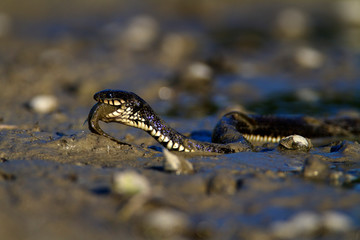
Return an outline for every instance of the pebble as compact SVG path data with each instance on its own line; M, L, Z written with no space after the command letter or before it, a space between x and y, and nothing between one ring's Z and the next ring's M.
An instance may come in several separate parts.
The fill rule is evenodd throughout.
M186 68L183 78L190 82L201 82L205 81L205 82L209 81L212 77L213 76L213 72L211 68L206 64L201 62L195 62L191 64Z
M148 213L144 216L142 216L141 223L141 228L142 232L147 238L154 239L183 239L179 238L186 233L190 225L190 222L187 215L177 210L171 209L161 208L163 209L157 209L152 211Z
M348 216L342 213L333 211L329 211L324 213L322 219L324 228L330 231L335 232L346 232L352 229L353 227L353 223L352 219Z
M327 163L325 161L318 159L315 157L310 157L305 160L302 173L305 178L313 179L318 180L327 180L329 177L331 172L329 167Z
M320 214L313 212L305 211L297 214L291 218L287 221L279 221L274 223L271 227L273 234L277 237L281 238L290 239L302 237L309 237L315 234L322 229L328 232L346 232L353 229L353 224L352 219L345 214L333 211L329 211L322 214Z
M343 172L341 171L332 171L329 176L329 179L331 184L336 186L340 186L344 184L345 182L346 181L347 184L348 183L351 181L347 181L346 180L346 179Z
M354 175L349 173L345 173L347 174L344 174L344 182L347 183L356 183L360 181L360 176Z
M298 100L310 103L318 102L320 99L320 98L319 94L315 91L309 88L301 88L295 92L297 99L300 99Z
M164 157L165 157L163 165L165 171L172 172L176 173L177 175L184 174L190 174L194 173L194 169L192 164L190 162L183 158L172 153L166 149L164 147L163 151Z
M360 13L359 15L360 9L360 2L357 0L343 0L341 1L336 1L334 5L338 15L343 22L350 25L355 25L360 26Z
M208 193L213 194L220 194L231 195L235 193L237 189L238 183L232 174L226 173L217 173L217 174L211 177L208 184Z
M174 95L174 90L172 88L163 86L164 87L160 87L158 91L158 95L161 100L163 100L167 101L171 99L175 94Z
M190 56L195 51L197 44L195 38L189 34L183 33L170 33L164 37L161 47L160 53L160 57L165 65L174 66L181 64L180 63L184 60Z
M321 225L321 217L313 212L304 211L297 214L291 218L287 221L278 221L274 223L271 227L273 233L276 237L283 238L294 238L302 236L308 236L315 233L319 229Z
M317 69L321 67L324 63L325 58L321 52L316 49L309 47L301 47L296 50L294 55L295 61L298 65L304 68L311 69Z
M146 177L145 177L138 173L132 170L126 170L126 171L115 173L113 177L113 181L112 188L115 193L122 195L128 196L130 197L136 195L141 195L146 196L150 194L151 190L150 184Z
M141 51L149 49L155 41L158 36L159 28L158 23L155 19L150 16L142 15L136 17L131 19L127 27L123 33L121 37L122 39L122 43L126 46L131 50L137 51Z
M312 144L310 140L311 139L308 139L299 135L290 135L280 140L279 145L280 148L289 150L293 150L308 151L312 148Z
M307 14L301 10L297 8L286 8L279 13L276 20L276 26L275 26L281 38L295 39L304 37L308 32L310 27L309 18Z
M58 101L56 97L52 95L38 95L31 99L29 103L30 108L39 113L45 114L54 111L58 106Z

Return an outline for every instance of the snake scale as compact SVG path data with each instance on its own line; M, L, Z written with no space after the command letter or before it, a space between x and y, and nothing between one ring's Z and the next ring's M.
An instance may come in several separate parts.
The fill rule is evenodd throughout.
M99 121L107 122L117 122L129 126L141 129L145 131L158 141L162 145L170 150L185 152L201 152L230 153L254 150L251 142L279 142L281 138L294 134L297 134L309 138L331 137L336 136L351 137L360 135L360 119L356 118L331 118L319 119L307 116L281 116L249 115L239 112L231 112L224 115L214 128L212 136L212 142L202 142L189 138L173 129L157 115L147 102L134 93L125 91L106 89L95 94L94 98L97 102L92 108L88 116L88 125L91 132L102 135L118 142L119 141L106 133L99 127Z

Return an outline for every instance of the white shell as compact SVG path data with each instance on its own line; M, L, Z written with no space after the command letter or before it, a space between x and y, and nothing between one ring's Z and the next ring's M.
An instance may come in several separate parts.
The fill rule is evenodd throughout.
M58 106L58 101L56 97L51 95L38 95L31 100L29 104L32 109L39 113L48 113L54 111Z

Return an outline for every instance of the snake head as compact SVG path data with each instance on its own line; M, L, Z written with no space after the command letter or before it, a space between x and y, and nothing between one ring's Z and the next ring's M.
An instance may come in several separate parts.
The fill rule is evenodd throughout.
M146 102L134 93L125 91L117 90L106 89L96 93L94 97L95 100L102 103L120 108L129 108L129 107L135 110L141 108Z
M141 98L134 93L125 91L117 90L106 89L96 93L93 98L101 104L102 117L98 119L107 122L119 122L129 126L144 128L142 123L146 122L145 117L143 113L144 109L148 109L149 107L147 103Z

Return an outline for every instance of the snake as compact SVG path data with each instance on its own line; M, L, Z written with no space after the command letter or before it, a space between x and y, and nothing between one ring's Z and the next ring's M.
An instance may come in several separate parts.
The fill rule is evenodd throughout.
M360 118L355 118L341 117L320 119L308 116L267 115L247 114L241 112L233 111L225 114L218 122L213 130L211 142L204 142L193 139L180 133L168 125L165 121L160 118L147 102L133 92L118 90L106 89L95 93L94 98L96 103L91 109L87 118L89 130L93 133L104 136L122 144L130 144L122 142L103 131L99 125L99 121L107 123L114 122L137 128L145 131L164 147L171 151L188 152L203 152L224 154L250 151L254 150L253 142L273 143L277 143L284 137L295 134L310 138L332 137L336 136L351 137L360 135Z

